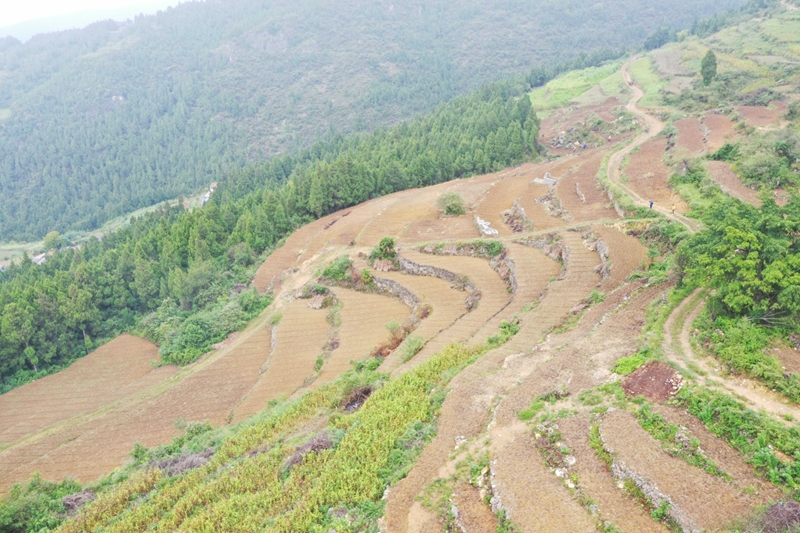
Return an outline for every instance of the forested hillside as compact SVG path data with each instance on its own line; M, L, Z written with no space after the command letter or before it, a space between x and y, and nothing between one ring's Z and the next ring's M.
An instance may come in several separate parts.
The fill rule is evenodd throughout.
M111 218L205 186L229 170L279 152L306 146L332 128L343 133L365 131L401 120L485 83L604 47L639 46L657 27L689 27L694 20L742 4L737 0L713 3L685 0L666 4L636 0L592 5L576 1L430 2L299 1L289 4L275 1L219 0L186 3L155 16L138 17L133 23L101 22L80 30L36 36L24 44L7 37L0 45L0 240L35 240L51 230L92 229Z

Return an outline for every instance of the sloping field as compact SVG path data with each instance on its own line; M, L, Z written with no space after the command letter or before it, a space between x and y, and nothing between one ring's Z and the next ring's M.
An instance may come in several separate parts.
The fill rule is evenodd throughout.
M632 272L647 262L647 250L638 239L622 232L615 228L606 226L594 226L594 230L609 249L610 269L609 276L601 286L604 291L612 290L621 285Z
M628 470L644 478L659 492L668 496L673 503L673 516L683 518L678 520L685 529L718 530L730 524L731 518L751 512L768 497L749 494L739 488L665 453L658 442L642 429L631 414L621 411L615 411L604 415L600 429L601 435L608 450L615 455L615 460L626 466ZM709 505L707 498L709 494L714 494L714 505Z
M93 416L57 431L40 435L4 452L0 457L0 464L9 464L9 470L0 469L8 474L0 483L0 489L6 489L11 482L26 478L32 473L38 471L47 479L60 479L67 475L83 481L93 480L124 464L136 442L149 446L164 444L182 432L181 423L207 421L217 426L226 423L232 410L259 378L259 369L268 353L269 337L264 338L264 330L256 328L254 340L248 331L217 356L197 363L161 386L153 388L140 398L122 402L117 406L110 405ZM247 342L252 340L260 349L255 349Z
M316 358L323 353L330 328L327 318L328 309L314 310L308 307L309 300L295 299L281 309L282 315L280 322L273 330L274 346L263 368L259 379L247 396L236 409L236 420L260 411L265 407L268 400L282 396L289 396L304 384L305 380L313 375Z
M514 201L520 197L527 189L529 184L538 173L536 167L532 165L525 166L508 173L492 185L488 191L485 198L478 207L476 215L491 224L491 228L496 229L502 237L512 235L511 229L504 223L501 213L506 210L511 209Z
M419 276L404 274L396 272L387 272L378 274L384 278L391 279L398 282L411 291L420 301L422 305L431 305L432 311L428 317L423 320L410 335L417 336L427 342L442 333L467 312L465 305L466 293L454 289L449 282L430 276ZM401 354L403 347L389 355L380 368L384 371L390 372L402 364Z
M590 514L578 504L569 491L549 470L543 463L538 451L533 444L533 439L529 432L524 432L516 437L497 460L495 467L498 490L503 505L508 508L510 517L521 526L523 531L534 531L544 533L560 533L564 531L565 524L569 524L569 531L577 533L593 533L597 530ZM527 487L527 490L509 490L509 487L518 488Z
M574 167L560 179L557 185L557 192L563 206L572 216L574 222L580 222L608 218L619 218L611 206L607 196L596 186L595 179L606 151L599 149L588 151L579 158L580 166L576 168Z
M663 137L656 137L644 143L639 151L631 156L628 164L623 171L628 178L630 188L647 201L651 200L663 207L669 208L676 203L676 211L681 213L687 211L688 207L685 203L667 184L670 172L662 160L667 146L667 139Z
M589 416L582 415L564 419L559 422L559 429L576 462L572 469L580 481L580 485L597 504L599 513L604 521L609 521L623 532L638 532L667 533L668 529L663 523L657 522L651 516L639 503L628 497L620 490L609 468L601 462L589 445L589 433L590 427Z
M33 382L0 396L0 445L12 443L25 436L76 416L89 413L108 403L132 395L168 378L175 373L176 367L164 367L154 370L150 362L158 359L158 347L148 341L128 335L122 335L77 361L66 370Z
M708 130L706 141L707 150L711 153L715 152L721 148L725 142L731 142L736 136L736 132L734 128L735 123L726 116L711 112L704 115L703 123Z
M410 361L398 369L404 371L423 362L450 343L467 341L490 319L507 305L512 298L505 283L489 265L487 260L483 259L463 256L444 256L428 254L406 249L402 254L406 258L419 264L427 264L448 270L467 277L478 287L482 294L478 307L464 315L440 334L435 337Z
M674 125L678 131L677 138L677 146L687 151L694 156L704 151L706 147L704 137L703 126L697 118L692 117L675 121Z
M770 107L754 106L738 106L734 108L747 125L762 128L776 125L781 118L786 112L787 106L784 102L778 101L772 101Z
M409 317L410 309L397 299L386 296L362 293L337 287L333 291L343 305L341 311L341 326L338 333L339 344L324 363L320 374L314 382L315 386L328 383L352 367L351 362L365 359L370 356L373 350L382 344L389 341L390 334L385 325L394 322L401 324Z
M502 311L488 321L475 335L476 339L488 337L497 331L502 321L510 318L517 314L525 307L538 301L543 294L551 280L560 274L561 267L560 263L546 256L538 249L520 244L510 242L506 244L508 251L508 256L514 263L514 269L518 282L518 289L509 305Z
M762 204L759 197L758 192L744 185L738 175L731 170L729 163L722 161L707 161L706 165L711 178L719 185L721 189L729 195L742 201L758 207Z

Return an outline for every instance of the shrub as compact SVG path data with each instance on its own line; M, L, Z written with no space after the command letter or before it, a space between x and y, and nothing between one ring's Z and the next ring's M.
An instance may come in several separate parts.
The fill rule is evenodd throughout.
M395 242L392 237L384 237L372 250L370 254L370 259L373 260L386 260L384 259L392 260L396 257Z
M461 215L466 213L464 201L462 197L458 194L453 192L449 192L441 195L437 200L437 205L444 215Z
M349 278L349 273L352 267L353 261L346 255L342 255L324 269L321 274L322 278L332 281L347 281Z
M618 359L614 365L613 369L617 374L624 375L628 375L643 365L648 359L647 354L643 352L640 352L636 354Z

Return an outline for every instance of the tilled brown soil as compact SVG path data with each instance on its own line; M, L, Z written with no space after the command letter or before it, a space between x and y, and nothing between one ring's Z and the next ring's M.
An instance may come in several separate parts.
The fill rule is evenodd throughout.
M570 214L575 222L589 221L601 219L614 219L618 218L606 194L600 190L595 181L601 162L607 153L606 149L588 150L579 158L580 166L574 167L562 177L557 185L558 196L561 200L563 206Z
M633 271L645 264L647 260L646 249L642 243L635 237L626 234L613 227L603 226L593 226L594 230L609 249L609 259L611 263L609 276L601 286L602 291L607 292L614 289L622 284Z
M495 533L499 523L497 518L492 512L489 506L482 501L480 497L480 490L473 486L465 483L458 486L454 492L453 497L453 503L459 512L456 521L458 526L470 533Z
M677 146L687 151L692 155L697 155L705 150L705 145L703 127L698 119L694 117L689 117L675 122L674 125L678 131L677 138Z
M167 379L176 372L176 367L164 367L154 370L150 363L158 358L158 347L148 341L125 334L109 342L73 364L66 370L22 386L0 397L0 445L12 443L25 436L76 416L87 414L106 404L140 392L161 381Z
M787 107L786 103L779 101L772 101L769 107L755 106L738 106L734 108L747 125L757 127L766 127L776 125L786 112Z
M582 508L556 476L551 473L543 463L532 437L528 432L516 436L499 457L493 460L493 470L496 474L495 483L501 496L501 503L508 511L508 516L525 531L548 533L563 533L567 524L571 533L596 533L595 524L588 511ZM528 487L526 491L506 490L507 485Z
M786 371L800 374L800 351L792 347L786 346L777 346L772 348L772 355L777 357Z
M708 161L706 165L712 179L719 184L721 189L728 194L733 197L760 208L761 202L758 192L744 185L739 177L731 169L729 163L722 161Z
M638 152L630 156L629 163L623 172L629 179L629 186L641 197L648 201L652 200L661 207L671 209L672 205L676 205L676 212L681 213L688 211L688 205L667 185L670 172L662 160L667 146L667 139L663 137L656 137L644 143Z
M343 373L352 368L351 361L358 361L368 358L376 348L389 341L390 334L386 326L393 322L403 325L411 310L398 299L382 295L362 293L337 287L333 291L342 303L341 316L341 324L338 334L338 346L331 351L329 359L324 363L320 374L314 382L315 387L330 382Z
M615 461L637 475L643 477L656 491L669 497L673 504L673 516L681 516L684 529L691 528L714 530L725 528L734 518L749 514L761 503L758 497L701 470L680 459L664 453L659 442L653 439L638 423L632 414L622 411L613 411L604 415L600 428L601 435L608 451L615 454Z
M710 112L704 116L703 121L704 126L709 130L706 139L706 147L709 153L717 152L725 143L734 140L737 134L734 129L735 123L726 116Z
M722 471L731 476L733 485L741 489L751 488L758 500L764 503L780 500L783 495L783 491L768 482L762 477L756 473L754 467L744 461L743 457L720 438L710 433L698 418L690 414L684 409L667 405L655 405L654 410L663 416L670 422L684 427L688 429L692 437L697 439L704 454L718 465Z

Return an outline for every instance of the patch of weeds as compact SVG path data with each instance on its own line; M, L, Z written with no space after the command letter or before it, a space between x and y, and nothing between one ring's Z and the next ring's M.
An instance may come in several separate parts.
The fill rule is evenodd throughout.
M315 362L314 368L314 372L319 372L321 369L324 363L324 359L322 355L318 356Z
M381 260L387 260L394 261L397 255L395 242L392 237L383 237L380 241L371 251L369 257L370 261Z
M521 310L522 313L527 313L539 306L540 300L536 300L534 301L529 303L524 306Z
M343 306L342 302L337 300L336 304L332 307L327 316L326 319L331 326L336 327L341 327L341 316L340 312Z
M599 460L610 470L613 463L613 458L611 454L607 452L603 444L599 429L601 425L595 424L591 426L589 433L589 443L591 448L595 453Z
M320 275L322 278L331 281L345 281L349 280L353 262L347 255L342 255L335 260L329 265L323 269Z
M498 524L496 529L496 533L521 533L522 531L519 526L509 519L505 510L500 508L496 514L498 520Z
M612 368L615 373L625 376L630 374L645 364L651 358L648 350L646 348L633 355L621 358L616 361Z
M520 420L527 421L532 419L545 407L545 403L542 399L537 399L527 408L520 411L517 415Z
M448 192L441 195L436 201L437 207L441 210L444 215L451 216L456 216L466 214L464 199L458 193L452 192Z
M579 402L583 405L588 406L594 406L598 405L603 402L603 397L598 393L594 391L590 390L586 390L581 393L577 398Z
M588 303L592 305L598 304L603 302L606 296L602 293L594 289L587 299Z
M651 436L660 441L665 452L703 470L709 474L719 477L729 482L731 477L705 455L700 448L698 439L689 437L685 428L669 422L662 416L652 411L650 405L644 401L636 414L640 424Z
M406 340L405 344L402 349L401 358L404 363L408 361L421 351L425 343L424 339L420 336L416 335L410 335Z
M282 318L282 313L276 313L271 316L269 320L269 324L273 326L277 326L280 322Z
M500 326L500 330L497 334L490 336L487 340L487 342L491 348L496 348L506 343L508 340L519 332L520 327L518 319L513 319L510 321L503 321Z

